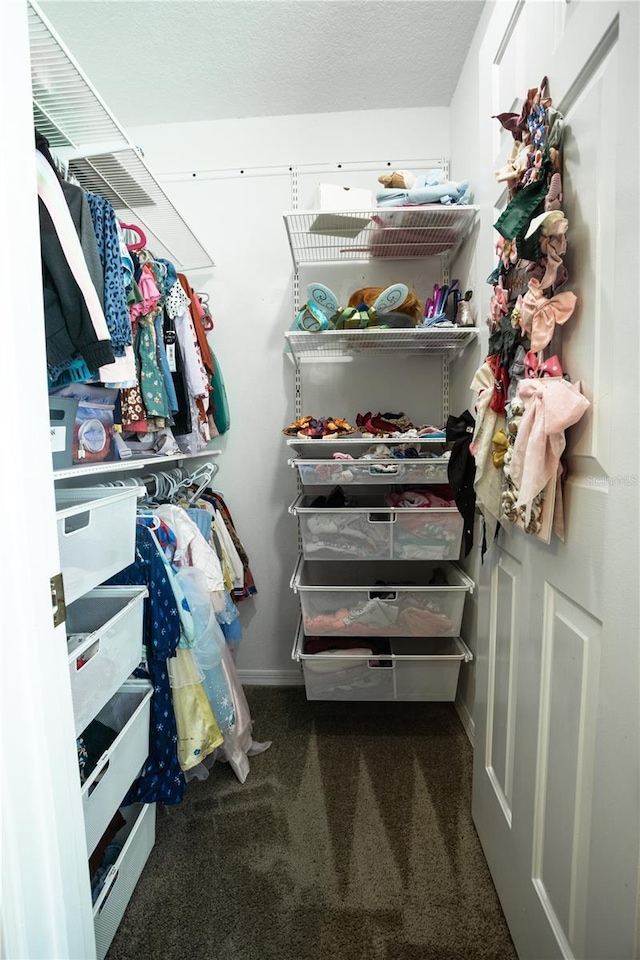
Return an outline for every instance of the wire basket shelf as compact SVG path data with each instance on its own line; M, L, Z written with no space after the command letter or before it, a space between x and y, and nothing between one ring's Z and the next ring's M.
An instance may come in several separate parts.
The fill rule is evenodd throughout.
M455 252L473 226L479 207L474 205L438 205L403 207L358 211L297 211L283 214L294 264L329 262L344 262L373 259L403 259L442 256Z

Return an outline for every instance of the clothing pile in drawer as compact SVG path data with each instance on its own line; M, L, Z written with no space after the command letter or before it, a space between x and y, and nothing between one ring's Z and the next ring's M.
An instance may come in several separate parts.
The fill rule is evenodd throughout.
M453 621L442 608L440 601L434 599L425 593L396 591L392 588L400 584L379 584L379 589L350 608L340 607L332 613L324 613L314 617L304 616L304 631L307 636L329 634L367 636L386 635L409 636L445 636L451 632ZM448 585L446 574L441 568L436 568L428 585L435 587Z
M449 496L440 496L429 489L407 489L387 494L385 501L388 506L410 511L397 513L394 535L394 556L399 559L427 559L431 550L433 557L444 558L456 558L459 554L462 530L462 518L457 510L453 494L448 490ZM454 509L455 513L434 512Z

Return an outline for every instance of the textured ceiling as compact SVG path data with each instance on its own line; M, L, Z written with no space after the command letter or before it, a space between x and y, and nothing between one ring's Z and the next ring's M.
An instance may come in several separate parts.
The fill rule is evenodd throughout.
M203 120L421 106L448 106L484 4L480 0L221 0L41 0L41 8L124 127L184 120Z

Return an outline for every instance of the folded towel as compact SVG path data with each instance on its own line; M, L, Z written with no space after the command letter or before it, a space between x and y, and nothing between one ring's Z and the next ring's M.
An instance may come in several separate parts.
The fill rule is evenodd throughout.
M428 204L432 203L451 204L468 203L471 198L468 179L457 183L447 181L440 183L429 183L407 190L388 188L383 188L376 193L376 199L378 206L401 206L415 204Z

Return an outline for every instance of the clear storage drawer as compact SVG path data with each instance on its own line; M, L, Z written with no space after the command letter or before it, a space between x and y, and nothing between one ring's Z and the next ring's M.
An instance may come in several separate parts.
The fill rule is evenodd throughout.
M292 466L297 469L302 483L306 485L393 484L446 484L448 480L448 459L442 457L420 458L421 459L357 460L308 459L296 458L289 461Z
M136 885L155 842L155 826L156 804L128 806L121 811L128 823L116 836L116 840L124 843L120 854L105 878L104 884L94 906L93 913L97 960L104 960Z
M460 638L391 638L388 643L389 652L374 655L364 649L345 650L311 653L305 652L305 637L300 626L294 647L293 658L302 664L307 700L388 701L454 701L461 662L472 660L472 654ZM363 637L362 648L367 646Z
M100 759L82 786L82 798L88 857L92 853L130 787L142 769L149 752L149 730L152 687L146 680L128 680L98 714L96 719L118 732L116 738Z
M372 636L457 637L460 632L465 596L474 589L474 583L457 564L451 562L365 561L355 564L340 560L330 564L300 557L290 585L300 596L304 633L308 636Z
M140 488L129 487L120 489L103 488L57 489L55 493L58 540L66 603L70 604L133 562L135 558L135 530L136 500Z
M76 736L82 731L116 692L142 659L143 600L147 595L146 587L100 587L79 599L67 609L68 660L76 730Z
M455 560L459 558L464 521L456 508L421 508L387 507L382 496L354 497L348 507L313 505L318 498L302 495L290 506L290 512L299 517L303 554L306 559L329 560L343 559L358 560L368 559Z

